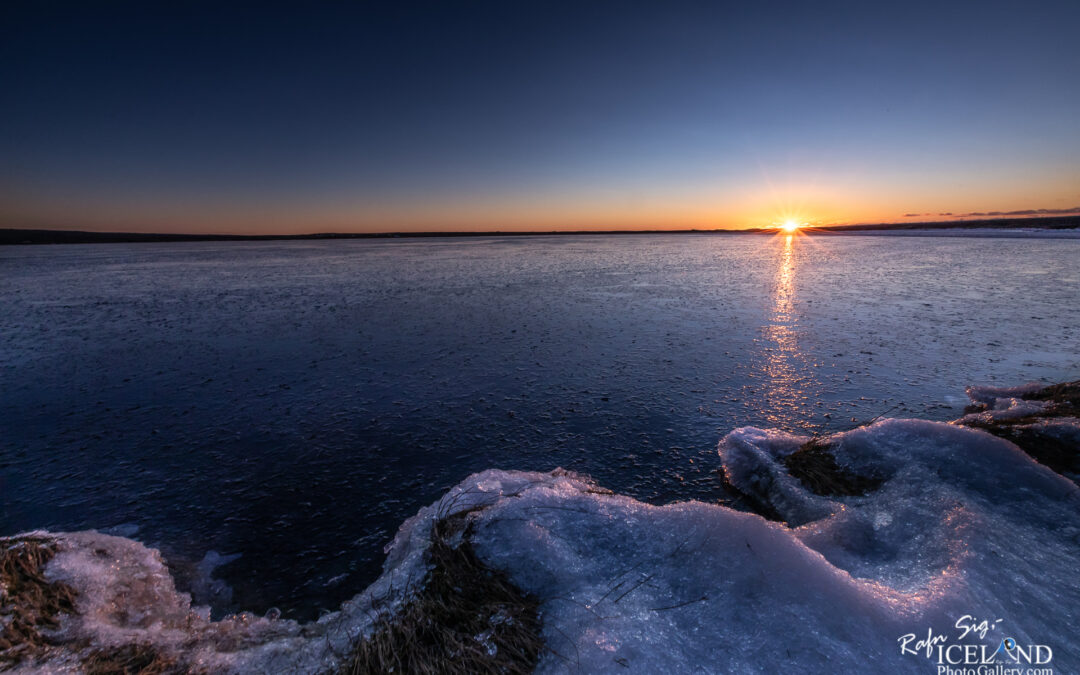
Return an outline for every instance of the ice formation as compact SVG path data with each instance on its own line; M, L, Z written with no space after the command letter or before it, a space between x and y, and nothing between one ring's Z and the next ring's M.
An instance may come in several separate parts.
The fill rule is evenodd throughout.
M955 623L966 615L1002 622L983 641L994 647L1006 636L1026 644L1049 644L1060 672L1072 672L1080 662L1074 635L1080 613L1080 586L1075 575L1080 543L1080 496L1074 484L1033 461L1011 444L981 432L936 422L889 420L832 438L841 464L887 477L881 488L866 497L826 498L811 494L784 472L777 460L805 439L748 428L734 430L720 443L720 458L733 480L753 489L798 527L791 528L717 505L690 502L655 508L623 497L591 495L585 483L537 478L529 489L480 515L479 550L523 587L544 599L545 638L558 654L546 656L541 671L617 672L627 663L640 672L690 672L700 668L717 672L933 672L925 657L900 653L898 638L909 633L956 635ZM490 484L503 479L504 473L484 476Z
M770 506L784 523L717 504L687 501L658 507L605 491L586 478L565 472L537 473L490 470L471 476L404 524L388 548L384 574L373 586L335 612L310 625L242 614L214 622L175 587L158 553L130 540L97 533L56 534L60 549L46 569L50 579L67 581L79 591L77 615L64 616L60 635L103 646L146 641L185 656L186 662L215 672L314 672L335 668L381 613L394 612L424 580L429 533L436 519L463 512L472 520L472 544L481 558L539 599L546 645L538 672L937 672L936 661L904 636L936 636L950 644L985 645L991 652L1008 637L1023 647L1044 646L1054 673L1080 671L1080 579L1080 491L1075 483L1038 463L1010 442L962 425L894 418L829 437L827 445L837 464L857 474L877 476L881 485L862 496L816 495L786 470L784 459L809 439L747 427L734 430L719 443L717 462L734 488ZM76 673L78 658L61 650L23 669ZM973 392L992 408L1005 399L1022 402L1020 391ZM960 635L963 626L985 620L987 627ZM1076 419L1054 421L1076 435Z

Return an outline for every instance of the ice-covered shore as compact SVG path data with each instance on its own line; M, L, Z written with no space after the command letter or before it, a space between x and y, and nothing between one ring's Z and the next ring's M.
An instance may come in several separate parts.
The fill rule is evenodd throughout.
M873 489L846 496L808 488L790 469L788 458L808 441L805 437L747 427L734 430L719 443L717 465L735 490L769 509L774 521L720 504L686 502L657 507L609 492L574 474L488 470L468 478L402 525L388 549L384 573L376 583L335 612L311 624L241 614L216 622L179 592L157 552L129 539L91 532L34 534L57 549L43 570L47 582L69 584L77 593L74 613L59 615L59 628L40 628L52 644L20 656L14 672L82 672L89 651L144 643L185 668L213 672L331 672L342 667L356 643L409 600L425 580L433 523L456 513L468 518L470 543L482 561L537 598L546 648L538 672L937 672L938 647L916 649L917 641L938 636L935 645L986 645L991 654L1009 637L1028 652L1051 657L1053 672L1080 672L1080 575L1080 491L1073 481L1037 462L1011 442L960 424L893 418L824 439L822 444L845 473L873 478ZM1019 390L973 390L990 418L1038 408ZM1074 417L1053 420L1063 438L1077 439L1080 425ZM10 592L0 600L0 613L9 612ZM962 636L963 625L987 624Z

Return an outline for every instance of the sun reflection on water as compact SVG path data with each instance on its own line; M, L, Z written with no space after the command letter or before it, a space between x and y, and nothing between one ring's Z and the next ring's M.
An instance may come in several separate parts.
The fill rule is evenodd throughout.
M760 374L763 380L764 394L767 401L765 419L781 428L805 427L810 421L810 392L814 390L812 371L799 347L798 316L796 308L796 243L794 234L785 234L774 239L779 247L779 261L772 292L773 298L772 311L767 324L762 329Z

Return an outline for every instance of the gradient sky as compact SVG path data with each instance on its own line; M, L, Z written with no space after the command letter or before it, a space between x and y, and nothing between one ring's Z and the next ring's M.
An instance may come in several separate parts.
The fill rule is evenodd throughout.
M1080 2L877 2L599 3L480 2L300 3L60 3L41 1L6 3L0 16L0 227L251 233L342 231L698 228L765 226L790 217L816 224L943 219L943 214L1025 211L1078 212L1080 197Z

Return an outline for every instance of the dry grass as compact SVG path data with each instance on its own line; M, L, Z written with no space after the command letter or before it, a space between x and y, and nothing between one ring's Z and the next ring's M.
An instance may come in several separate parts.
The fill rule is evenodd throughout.
M1076 381L1060 383L1046 387L1036 392L1021 396L1026 400L1050 401L1055 408L1070 409L1074 412L1080 411L1080 380Z
M95 649L82 659L82 664L87 675L179 675L190 671L176 663L176 659L164 655L154 646L146 644L129 644L118 647L99 649Z
M41 629L53 629L59 626L58 614L74 612L75 590L65 583L47 581L43 573L44 567L57 551L55 543L45 538L25 538L0 540L4 550L0 552L0 621L3 625L0 635L0 671L14 665L41 652L51 641L41 633Z
M383 621L372 636L359 644L343 673L476 674L522 674L532 672L544 647L537 610L538 602L512 585L503 573L489 568L478 559L469 541L467 520L462 514L437 521L433 529L430 561L433 567L422 590L402 611ZM450 542L462 534L456 547Z
M790 475L798 479L803 485L816 494L824 496L860 496L876 490L883 481L876 477L859 475L837 464L829 443L824 440L815 438L802 445L799 449L785 458L784 463Z

